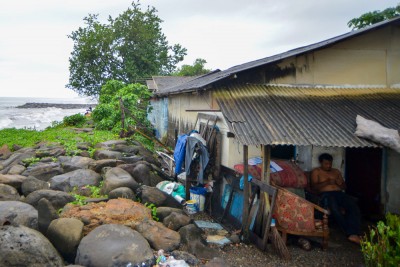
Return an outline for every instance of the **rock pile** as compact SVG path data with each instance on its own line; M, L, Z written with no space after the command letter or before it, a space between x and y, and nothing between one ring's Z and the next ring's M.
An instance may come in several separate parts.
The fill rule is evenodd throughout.
M161 250L170 253L177 259L182 259L193 265L199 265L199 258L211 259L217 255L206 245L199 229L193 223L183 210L181 205L171 196L155 187L159 182L163 181L158 160L153 154L138 143L121 140L110 140L96 145L93 158L89 157L88 150L91 144L83 144L79 147L84 151L76 156L67 156L64 148L59 145L41 143L33 148L22 148L14 147L12 152L6 145L0 149L0 244L0 266L64 266L70 264L85 266L152 266L155 262L156 251ZM80 203L75 194L86 196L85 203ZM157 208L157 215L146 206L153 203ZM97 196L92 196L91 187L100 188Z

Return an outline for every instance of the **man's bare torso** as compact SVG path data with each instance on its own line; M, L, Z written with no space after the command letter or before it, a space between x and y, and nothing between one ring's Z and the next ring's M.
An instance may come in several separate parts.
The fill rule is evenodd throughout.
M321 168L317 168L312 171L312 183L313 187L318 187L315 185L320 185L319 187L314 189L320 192L336 191L340 191L343 189L344 181L341 174L339 170L333 168L328 171L324 170Z

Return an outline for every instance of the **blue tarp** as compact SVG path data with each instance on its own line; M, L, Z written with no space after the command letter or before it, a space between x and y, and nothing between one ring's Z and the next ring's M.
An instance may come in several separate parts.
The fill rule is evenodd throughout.
M183 134L178 137L177 143L175 147L174 153L175 167L175 174L180 174L182 171L182 167L184 160L185 162L186 146L186 140L188 136L189 135Z

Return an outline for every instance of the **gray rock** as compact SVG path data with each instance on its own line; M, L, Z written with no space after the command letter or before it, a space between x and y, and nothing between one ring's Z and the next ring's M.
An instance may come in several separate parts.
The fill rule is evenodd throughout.
M181 209L177 208L163 207L157 207L157 215L160 220L161 221L162 221L173 212L178 213L183 215L186 213Z
M212 259L218 256L218 252L213 249L207 246L206 241L202 238L203 231L199 228L193 224L190 224L180 228L179 233L181 236L181 242L188 252L193 254L197 257L203 259Z
M135 156L124 156L120 158L123 161L128 164L133 164L143 160L143 157L134 155Z
M91 156L91 154L87 151L79 151L76 155L78 156L90 158Z
M132 155L136 155L139 151L140 150L136 147L138 146L132 146L125 144L117 144L111 147L108 147L108 150L117 151L126 154Z
M108 195L109 199L125 198L129 199L136 200L136 197L134 193L130 188L126 187L120 187L115 189L111 191L110 191Z
M84 224L80 220L73 218L60 218L52 221L48 228L46 235L49 240L65 259L69 262L74 262L76 255L77 249L80 242L83 237L83 228Z
M52 177L49 181L50 183L50 188L54 190L58 190L66 192L72 191L75 186L79 188L88 185L93 185L97 186L100 184L101 178L99 174L91 170L87 169L79 169L63 174Z
M0 201L16 201L20 200L20 196L17 190L13 187L9 185L4 184L0 184Z
M95 148L112 148L118 145L126 145L128 144L126 140L110 140L96 144Z
M42 146L38 149L35 152L35 156L39 158L50 157L57 157L63 155L65 155L66 152L63 146L61 146L55 145L57 146L51 145L46 145Z
M39 200L37 208L38 212L38 227L40 232L44 234L45 234L49 226L52 221L59 218L59 216L57 212L54 208L50 201L45 198L43 198Z
M138 183L135 181L129 173L118 167L116 167L109 169L106 173L104 179L104 187L102 188L103 192L107 194L111 191L117 188L122 187L127 187L133 190L134 191L139 187Z
M61 166L63 169L64 173L67 173L75 170L82 169L88 169L90 164L94 162L95 160L88 157L76 156L71 157L69 156L60 156L58 159L61 164Z
M151 186L150 173L151 167L145 164L140 163L135 166L135 167L132 171L132 177L139 183L144 185Z
M171 251L179 247L181 239L179 233L167 228L161 223L157 222L153 220L143 220L135 226L135 230L142 234L144 238L148 241L153 249L157 250L162 249L165 251Z
M179 202L175 200L175 198L168 194L162 191L155 187L146 186L144 185L139 188L136 192L137 197L141 198L143 203L152 203L156 206L164 206L176 208L182 208L182 206Z
M45 198L50 201L55 209L57 210L64 207L67 203L74 201L75 199L74 197L65 192L52 190L38 190L31 193L26 197L25 201L29 204L35 207L37 207L38 203L40 199Z
M50 267L53 266L57 267L64 266L63 260L51 243L39 232L24 226L15 227L10 225L0 226L0 266L20 266L39 267L46 266Z
M238 235L237 234L233 234L228 237L228 238L232 243L236 244L240 243L240 239Z
M12 174L10 175L18 174L18 175L23 173L26 169L23 165L17 164L12 166L11 167L8 171L7 174Z
M98 160L105 159L120 159L122 157L122 153L121 152L106 150L96 150L94 154L94 159Z
M61 174L63 172L61 168L60 163L56 162L52 162L44 163L39 162L30 166L24 171L22 175L27 176L33 176L38 179L40 180L47 181L54 176Z
M197 266L200 264L200 260L196 258L193 254L187 253L189 252L176 250L174 251L173 251L169 254L172 256L176 259L179 260L183 260L188 264L192 266Z
M81 150L85 150L85 151L89 150L89 149L91 146L91 144L87 142L79 142L81 143L77 143L77 148Z
M122 164L124 164L126 163L120 160L110 159L105 159L103 160L98 160L89 164L89 169L90 169L98 173L100 173L104 167L115 167Z
M192 219L188 216L180 213L173 212L163 220L163 224L168 228L175 231L179 230L182 227L187 225L191 223Z
M24 149L19 150L21 151L15 152L5 160L4 161L0 161L0 170L6 169L7 167L18 164L23 165L23 160L34 156L34 149L28 149L30 150Z
M49 184L46 182L38 179L32 176L30 176L23 181L21 185L21 190L24 196L28 196L31 193L38 190L45 189L49 189Z
M131 266L140 265L142 262L153 263L154 259L153 253L147 241L137 232L126 226L114 224L108 224L97 227L82 239L78 247L75 263L88 267L127 266L130 262Z
M38 211L34 207L28 204L18 201L0 201L0 225L9 224L16 226L21 225L34 229L38 229Z
M0 174L0 183L3 184L9 185L17 189L20 189L22 183L27 177L20 175L2 174Z

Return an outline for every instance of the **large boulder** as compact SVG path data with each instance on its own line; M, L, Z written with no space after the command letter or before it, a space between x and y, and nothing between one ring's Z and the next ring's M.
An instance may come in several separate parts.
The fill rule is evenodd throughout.
M178 213L184 215L185 215L185 211L184 213L183 209L167 207L157 207L157 215L160 220L161 221L162 221L173 212Z
M165 206L175 208L182 208L182 205L173 197L165 192L162 191L155 187L146 186L144 185L139 188L136 192L137 197L141 198L143 203L152 203L156 206Z
M33 157L35 152L34 149L22 149L17 152L12 153L6 160L0 161L0 171L5 170L9 170L6 168L16 164L23 164L23 160Z
M142 234L144 238L148 241L153 249L158 250L162 249L165 251L171 251L179 247L181 239L179 233L167 228L161 223L155 221L151 219L147 219L149 220L144 220L135 226L135 230Z
M89 169L90 169L98 173L100 173L104 167L115 167L122 164L125 164L125 162L120 160L110 159L104 159L102 160L97 160L93 162L89 163Z
M29 204L35 207L37 207L38 203L40 199L45 198L50 201L54 208L57 210L64 207L66 204L75 200L75 198L69 194L65 192L52 190L38 190L31 193L26 197L25 201Z
M101 176L97 173L91 170L87 169L78 169L73 171L63 174L52 177L49 181L51 189L56 190L65 191L63 192L68 192L72 191L75 186L79 188L87 185L91 185L98 186L101 180Z
M190 224L180 228L179 233L181 237L181 240L183 247L185 250L199 258L206 259L210 260L218 256L218 252L213 249L207 246L206 242L202 237L204 232L194 224Z
M0 225L9 224L16 226L19 225L23 225L30 228L34 229L38 229L38 211L32 206L28 204L18 201L0 201Z
M95 147L98 148L105 148L107 149L115 147L119 145L126 145L129 143L125 140L109 140L104 142L98 143L97 143Z
M56 157L60 156L65 155L66 152L63 146L55 145L44 145L35 150L35 156L39 158L50 157Z
M111 191L110 191L108 195L109 199L112 199L123 198L135 200L136 198L135 193L130 188L126 187L120 187L115 189Z
M117 144L111 147L107 147L108 150L121 152L121 153L125 154L134 155L138 154L139 150L137 147L138 146L133 146L125 144Z
M25 166L18 164L14 164L16 165L12 165L9 169L7 173L7 174L11 174L12 175L16 174L20 175L21 174L26 170Z
M147 241L137 232L123 225L107 224L98 227L82 239L78 247L75 263L88 267L130 266L142 266L143 262L147 266L152 266L154 259L153 253Z
M104 185L102 189L103 192L107 194L111 191L117 188L122 187L127 187L133 190L134 191L139 187L138 183L135 181L129 173L118 167L116 167L109 169L105 174L104 181Z
M187 225L191 223L192 219L188 216L180 213L173 212L163 220L163 224L168 228L175 231L179 230L180 228Z
M59 217L58 213L54 208L50 201L45 198L43 198L39 200L37 208L38 212L38 225L39 231L45 234L51 222Z
M185 251L175 250L170 253L171 257L172 256L177 260L183 260L188 264L191 266L199 266L200 262L201 261L194 256L194 255L187 252Z
M84 224L80 220L72 218L60 218L52 221L47 230L46 236L54 246L68 262L74 262L76 255L77 249L80 242L83 237L83 228Z
M27 176L33 176L40 180L47 181L52 177L60 174L64 172L62 170L59 162L48 162L42 163L44 162L38 162L28 167L22 174L22 175Z
M98 160L105 159L121 159L122 155L123 156L121 152L116 151L104 150L96 150L94 154L94 159Z
M58 159L65 174L66 173L80 169L88 169L90 164L94 162L95 160L91 158L87 157L77 156L69 157L71 156L59 156Z
M45 181L40 180L32 176L30 176L24 180L21 185L21 190L23 195L26 196L35 191L45 189L49 189L49 183Z
M9 185L4 184L0 184L0 201L16 201L20 200L20 196L17 190L13 187Z
M24 226L19 226L17 227L9 225L0 226L0 266L20 266L39 267L46 266L50 267L53 266L57 267L64 266L63 260L51 243L39 232Z
M147 219L151 219L152 217L150 209L139 203L128 199L118 198L120 199L112 199L106 202L94 203L90 203L84 206L74 205L67 205L64 209L60 216L64 218L76 218L84 222L84 235L85 235L97 227L103 224L119 224L129 226L132 228L141 221Z
M27 177L20 175L2 174L0 174L0 184L4 184L9 185L17 189L20 189L22 183Z

